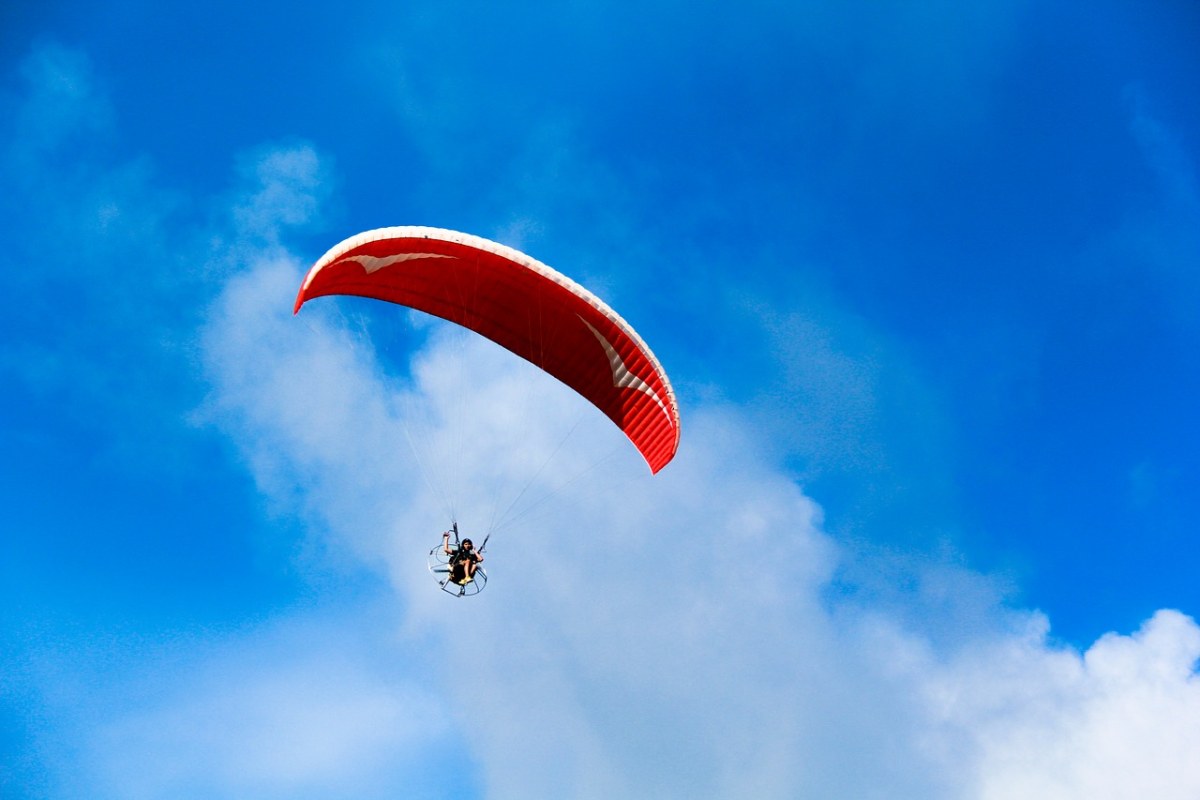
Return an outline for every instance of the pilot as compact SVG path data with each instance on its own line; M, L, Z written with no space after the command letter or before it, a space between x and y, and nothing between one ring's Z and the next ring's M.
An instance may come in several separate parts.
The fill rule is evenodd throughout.
M463 587L473 581L478 564L484 560L483 556L475 551L472 540L468 538L462 540L461 544L457 550L452 548L449 541L450 533L446 531L443 535L443 551L449 557L450 575L449 580Z

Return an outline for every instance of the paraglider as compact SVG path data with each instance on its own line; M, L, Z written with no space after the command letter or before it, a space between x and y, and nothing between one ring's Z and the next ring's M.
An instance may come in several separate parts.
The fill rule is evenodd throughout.
M365 231L336 245L314 264L301 285L294 307L296 314L309 299L330 295L352 295L388 301L445 319L487 338L561 381L603 412L619 428L643 456L653 475L673 459L680 441L679 414L674 392L663 368L637 332L603 301L569 278L524 253L480 237L437 228L408 226Z
M476 552L470 539L459 540L458 524L453 522L451 531L444 532L441 546L431 549L428 560L428 568L442 590L458 597L471 596L480 592L487 585L487 572L479 565L484 559L481 552L486 548L487 539ZM452 532L455 541L449 541Z

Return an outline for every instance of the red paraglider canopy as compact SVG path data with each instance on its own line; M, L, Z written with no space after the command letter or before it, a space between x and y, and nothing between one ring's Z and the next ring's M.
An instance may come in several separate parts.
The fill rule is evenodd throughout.
M674 392L662 367L636 331L600 299L570 279L519 251L473 235L426 227L393 227L364 232L337 244L311 268L296 298L295 313L310 298L329 295L353 295L384 300L427 312L477 332L532 363L569 386L605 413L630 438L655 474L675 456L679 441L679 414Z

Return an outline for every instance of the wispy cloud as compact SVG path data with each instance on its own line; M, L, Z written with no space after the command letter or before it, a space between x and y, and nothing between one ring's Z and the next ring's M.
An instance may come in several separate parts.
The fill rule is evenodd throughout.
M1161 723L1194 748L1200 732L1174 716L1177 707L1198 702L1193 671L1200 631L1183 615L1164 611L1133 637L1107 636L1083 654L1050 643L1042 617L981 602L973 629L955 638L935 637L901 607L843 605L826 594L832 574L849 556L821 532L819 509L789 479L763 464L736 408L686 408L687 440L675 464L657 478L623 479L619 493L580 484L566 487L564 508L542 525L503 532L489 549L493 580L487 594L468 607L440 594L420 567L422 548L436 538L437 504L406 447L407 407L420 406L434 454L458 436L444 420L454 416L467 428L466 506L482 504L502 473L519 473L540 480L525 448L541 427L569 427L574 415L569 394L536 390L534 418L512 419L514 384L531 379L514 360L485 347L433 344L415 355L410 384L385 374L367 343L353 336L330 308L290 319L280 303L300 276L300 265L262 262L231 281L210 323L208 350L218 424L229 426L266 490L301 506L343 546L387 570L406 608L405 637L425 637L470 687L447 695L490 795L601 797L650 790L657 796L725 796L746 792L877 797L1003 797L1022 787L1065 797L1087 796L1109 768L1141 776L1148 763L1173 776L1164 796L1187 797L1198 779L1183 745L1164 748L1134 733ZM452 387L445 376L462 373L464 360L469 386ZM570 447L586 452L606 445L586 440Z
M1141 87L1131 86L1126 93L1130 109L1130 130L1153 181L1153 192L1145 205L1136 206L1122 230L1118 231L1118 243L1125 245L1121 253L1139 266L1148 267L1165 282L1164 297L1179 319L1194 327L1198 322L1195 310L1200 291L1195 264L1200 263L1200 176L1193 158L1181 140L1178 132L1155 111L1152 101Z
M360 605L334 613L299 614L221 637L194 638L140 651L134 659L127 653L109 653L128 668L124 681L107 683L98 695L78 698L75 715L64 715L55 748L70 740L75 746L74 767L55 777L63 796L81 794L98 797L317 797L346 792L363 797L382 797L381 783L425 792L442 777L438 754L452 746L451 716L434 689L412 679L421 660L391 646L385 629L365 615L389 616L384 608Z

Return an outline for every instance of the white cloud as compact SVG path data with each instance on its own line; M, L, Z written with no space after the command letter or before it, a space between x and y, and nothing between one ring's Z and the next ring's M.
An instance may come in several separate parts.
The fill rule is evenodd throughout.
M1193 757L1200 742L1200 684L1194 671L1200 652L1200 630L1193 620L1175 611L1160 611L1132 636L1105 635L1083 654L1047 645L1043 630L1033 627L1027 635L975 646L929 672L928 690L932 709L942 709L934 718L949 738L959 731L962 753L974 771L969 796L988 798L1192 798L1200 795L1200 767Z
M564 499L543 524L501 530L489 548L492 584L477 600L459 602L438 592L419 562L436 535L439 500L423 481L407 447L404 420L422 419L428 459L455 450L467 518L506 474L543 489L542 455L558 440L546 430L568 428L579 415L570 394L535 378L522 363L468 339L435 337L415 358L411 385L386 377L367 344L334 322L335 300L293 319L283 310L301 271L299 264L263 263L230 284L209 331L217 417L232 429L264 486L280 497L300 497L346 549L386 568L406 606L404 636L433 641L462 682L444 695L464 720L460 735L478 764L489 797L733 796L948 797L1125 797L1150 784L1164 797L1193 797L1200 775L1187 756L1200 745L1194 673L1200 632L1190 619L1164 611L1133 637L1105 636L1084 655L1049 643L1044 620L973 599L982 618L959 638L932 637L895 610L846 608L825 596L828 581L844 555L820 530L819 510L795 485L760 463L734 411L689 408L681 456L662 474L604 465L559 493ZM597 429L555 455L555 476L591 460L615 441ZM475 512L466 533L486 525L486 514ZM446 415L459 419L457 432L444 425Z

